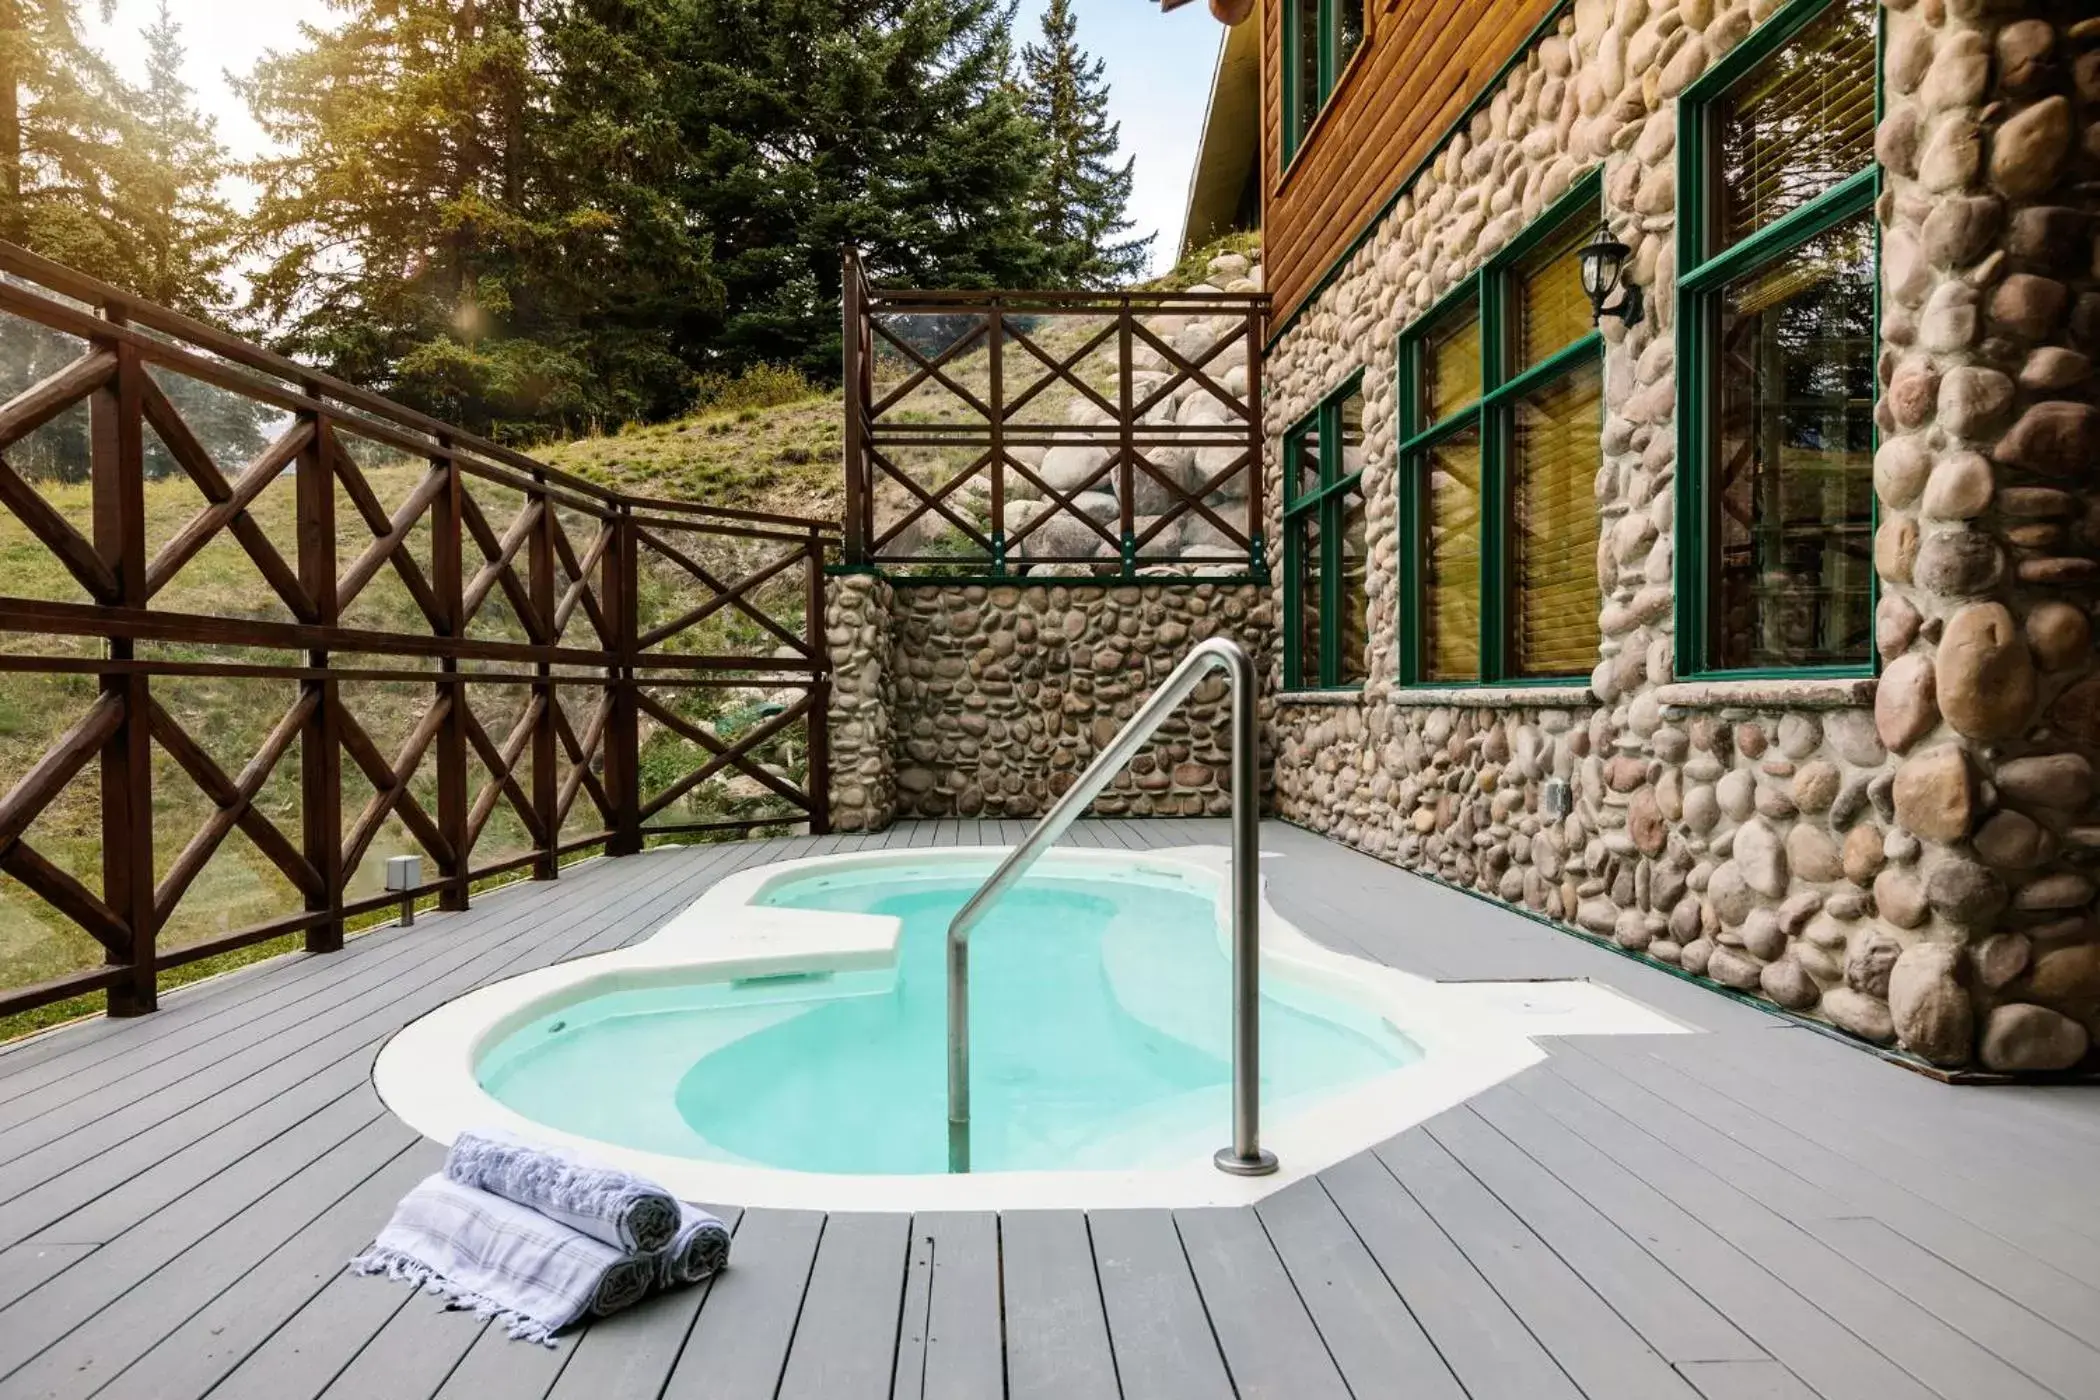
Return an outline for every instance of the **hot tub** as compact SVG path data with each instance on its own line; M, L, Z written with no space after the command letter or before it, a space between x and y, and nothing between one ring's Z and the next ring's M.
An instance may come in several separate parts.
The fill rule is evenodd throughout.
M1241 1204L1391 1135L1540 1059L1521 1010L1320 947L1264 904L1262 921L1261 1094L1265 1143L1282 1161L1278 1175L1248 1180L1216 1172L1209 1158L1228 1139L1231 1017L1225 851L1051 850L971 935L972 1167L964 1176L946 1171L944 934L950 918L1005 854L994 848L879 851L785 862L728 876L643 943L519 976L464 996L406 1028L383 1049L374 1078L388 1106L437 1140L483 1124L557 1142L651 1175L688 1199L833 1210Z

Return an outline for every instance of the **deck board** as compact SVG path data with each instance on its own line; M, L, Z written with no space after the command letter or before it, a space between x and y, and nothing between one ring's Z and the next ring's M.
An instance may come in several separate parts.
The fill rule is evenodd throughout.
M1348 1400L1349 1389L1255 1211L1210 1209L1176 1212L1175 1219L1194 1276L1210 1314L1239 1400Z
M969 1400L1001 1393L1004 1383L1004 1352L999 1292L1000 1266L998 1217L988 1212L921 1214L912 1218L909 1271L905 1281L892 1400Z
M441 1156L383 1111L367 1078L376 1048L405 1022L477 984L645 938L701 891L737 869L811 853L1018 842L1032 822L946 818L867 833L661 849L477 896L474 908L364 935L333 956L291 955L172 992L154 1017L78 1023L0 1050L0 1396L574 1400L637 1396L945 1400L1381 1396L1452 1400L1660 1397L1707 1400L2100 1399L2100 1233L2088 1167L2100 1145L2100 1094L2088 1089L1957 1090L1891 1069L1822 1036L1292 828L1266 823L1260 841L1277 906L1318 940L1431 977L1591 977L1688 1023L1701 1035L1549 1041L1547 1062L1420 1127L1241 1210L865 1215L734 1209L734 1264L713 1284L668 1295L541 1349L397 1284L342 1272L400 1194ZM1229 822L1209 819L1082 821L1067 844L1112 850L1229 843Z
M1231 1387L1215 1332L1169 1211L1121 1210L1092 1213L1090 1220L1092 1244L1118 1378L1124 1400L1198 1400L1230 1393Z
M1120 1394L1086 1217L1077 1211L1030 1211L1004 1214L1001 1226L1008 1393L1012 1400L1088 1400Z

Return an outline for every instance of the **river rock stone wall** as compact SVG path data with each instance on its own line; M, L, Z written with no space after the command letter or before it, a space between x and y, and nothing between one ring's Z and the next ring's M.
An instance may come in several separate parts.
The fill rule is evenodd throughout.
M896 818L945 817L990 818L1041 816L1191 648L1212 635L1232 635L1259 657L1274 650L1274 604L1263 586L1183 581L1124 584L893 586L867 574L835 578L826 599L834 667L832 822L841 829L876 829ZM1092 807L1099 816L1220 816L1229 811L1230 704L1222 678L1205 683Z
M1579 0L1512 70L1273 349L1265 366L1268 500L1280 500L1280 436L1350 372L1365 370L1371 681L1359 697L1280 697L1273 727L1279 812L1373 854L1568 923L1643 956L1948 1066L2039 1072L2080 1065L2100 1024L2100 944L2094 922L2100 686L2090 628L2100 529L2091 480L2100 456L2092 356L2099 347L2100 23L2076 3L1894 0L1885 9L1880 387L1878 681L1677 682L1674 672L1676 95L1779 8L1777 0ZM1633 329L1607 318L1599 555L1602 643L1590 684L1545 691L1408 692L1397 687L1396 335L1591 167L1601 163L1606 213L1648 298L1649 317Z
M827 579L825 624L827 645L833 672L828 729L830 752L830 820L834 829L846 831L880 830L893 822L896 812L893 709L895 696L889 621L895 591L889 583L874 573L851 573Z

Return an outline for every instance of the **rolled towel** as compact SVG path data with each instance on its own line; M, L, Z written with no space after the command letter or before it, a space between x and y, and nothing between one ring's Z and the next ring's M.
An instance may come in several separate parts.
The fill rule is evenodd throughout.
M666 1289L693 1284L711 1276L727 1264L730 1248L730 1235L722 1221L697 1207L681 1202L681 1224L672 1242L655 1256L658 1270L657 1286Z
M370 1247L350 1263L352 1271L408 1281L456 1306L504 1323L510 1337L552 1345L553 1334L585 1318L613 1313L643 1298L655 1282L659 1266L653 1258L635 1256L503 1198L458 1182L440 1173L425 1179L406 1195Z
M452 1180L531 1208L592 1238L632 1254L651 1254L667 1246L681 1226L678 1200L662 1188L630 1173L586 1163L559 1149L535 1145L495 1130L461 1132L448 1153L443 1173Z

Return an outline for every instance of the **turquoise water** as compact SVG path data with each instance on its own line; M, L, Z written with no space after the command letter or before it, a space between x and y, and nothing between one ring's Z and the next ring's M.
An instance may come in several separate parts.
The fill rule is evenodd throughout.
M523 1027L484 1055L478 1071L485 1090L527 1118L604 1141L676 1155L818 1172L935 1173L946 1171L944 930L988 870L953 862L797 877L765 890L759 904L896 916L902 923L895 971L650 988L599 996ZM1165 874L1120 878L1033 873L998 904L971 936L973 1165L975 1169L1112 1168L1179 1162L1223 1144L1229 1129L1230 1025L1229 968L1209 894ZM1333 998L1269 980L1262 1006L1264 1112L1272 1124L1294 1108L1413 1061L1420 1050L1380 1018Z

